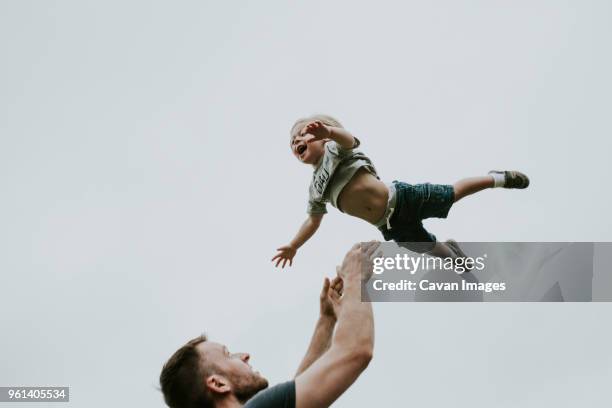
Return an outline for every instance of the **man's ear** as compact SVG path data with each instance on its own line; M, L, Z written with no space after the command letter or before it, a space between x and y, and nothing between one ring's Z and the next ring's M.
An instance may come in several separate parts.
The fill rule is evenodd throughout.
M206 378L205 383L207 389L216 394L223 394L231 392L231 387L229 381L224 377L220 375L214 374Z

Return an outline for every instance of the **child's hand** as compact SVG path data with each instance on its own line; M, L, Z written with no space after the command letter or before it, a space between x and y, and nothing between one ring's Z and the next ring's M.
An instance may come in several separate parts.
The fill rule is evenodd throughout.
M296 255L297 249L296 249L290 245L286 245L279 248L277 248L278 254L272 258L272 262L276 261L275 267L278 267L282 261L282 268L284 268L288 261L290 267L292 264L292 258Z
M307 140L306 139L306 143L314 142L315 141L327 139L331 137L331 132L329 128L320 121L315 121L308 124L301 130L300 135L310 134L314 137Z

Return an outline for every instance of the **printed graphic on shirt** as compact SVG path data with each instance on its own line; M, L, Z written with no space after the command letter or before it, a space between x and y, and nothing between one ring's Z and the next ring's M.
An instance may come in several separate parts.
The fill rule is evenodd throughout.
M331 174L328 168L329 164L328 165L329 159L328 157L324 157L324 162L321 167L319 172L315 172L313 179L313 185L318 194L322 196L326 186Z

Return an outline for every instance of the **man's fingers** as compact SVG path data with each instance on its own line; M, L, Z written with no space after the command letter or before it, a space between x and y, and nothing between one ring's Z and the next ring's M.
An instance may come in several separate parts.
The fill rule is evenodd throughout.
M343 291L343 282L341 279L336 285L330 288L330 295L334 300L338 300L342 297Z
M380 245L380 242L376 241L370 241L372 242L365 243L362 247L362 249L367 257L371 258Z
M342 279L336 289L338 294L341 296L343 294L343 290L344 282Z
M332 294L333 293L338 294L338 296L341 296L343 288L343 281L341 277L337 276L331 282L330 289Z
M332 284L332 288L333 290L338 292L341 293L343 288L343 281L340 277L336 277L333 281Z
M368 242L362 243L362 249L364 253L368 256L372 256L371 255L376 248L375 247L375 246L377 243L373 241Z
M323 287L320 295L321 299L324 299L326 297L328 292L330 288L330 282L328 278L326 276L324 279Z

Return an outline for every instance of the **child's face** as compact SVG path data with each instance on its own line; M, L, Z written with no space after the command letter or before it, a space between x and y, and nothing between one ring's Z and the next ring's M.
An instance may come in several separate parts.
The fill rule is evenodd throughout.
M324 153L324 148L325 140L307 142L315 137L309 134L301 135L297 134L293 139L291 145L293 155L300 161L304 163L313 165L319 162Z

